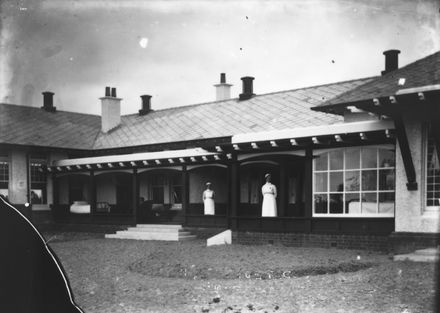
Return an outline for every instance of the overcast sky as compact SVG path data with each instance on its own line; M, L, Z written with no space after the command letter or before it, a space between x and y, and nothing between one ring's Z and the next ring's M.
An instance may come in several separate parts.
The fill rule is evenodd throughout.
M153 94L152 102L153 110L216 100L213 84L219 82L220 73L225 72L229 83L233 83L232 96L236 98L241 91L241 76L255 76L254 92L258 94L377 75L384 69L383 51L394 48L403 51L398 58L401 66L440 50L440 20L439 1L409 1L399 0L377 1L336 0L296 1L74 1L51 0L14 1L2 0L1 5L0 102L40 107L42 103L42 90L55 92L55 106L60 110L100 114L100 98L104 95L105 86L117 87L118 97L122 97L122 114L137 112L141 105L140 94Z

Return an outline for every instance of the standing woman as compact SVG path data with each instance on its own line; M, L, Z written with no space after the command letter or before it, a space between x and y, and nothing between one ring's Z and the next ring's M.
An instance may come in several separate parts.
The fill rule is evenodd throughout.
M215 213L215 202L214 204L215 193L211 188L211 183L207 181L206 186L207 186L205 191L203 192L204 212L205 215L214 215Z
M271 183L271 177L270 173L265 175L266 182L262 187L263 202L262 205L262 216L265 217L276 217L277 215L277 208L276 203L277 191L276 186Z

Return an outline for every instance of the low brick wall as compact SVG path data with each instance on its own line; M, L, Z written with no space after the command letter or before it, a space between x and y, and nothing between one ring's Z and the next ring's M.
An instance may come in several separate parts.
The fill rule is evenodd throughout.
M253 245L264 244L279 244L287 246L302 247L320 247L327 248L356 249L371 250L389 252L391 247L388 236L356 235L319 234L284 233L267 233L245 232L232 232L232 242L236 244L249 244Z
M440 245L440 234L426 233L415 233L397 232L393 232L389 237L392 248L394 253L399 254L407 253L412 252L418 249L433 247Z

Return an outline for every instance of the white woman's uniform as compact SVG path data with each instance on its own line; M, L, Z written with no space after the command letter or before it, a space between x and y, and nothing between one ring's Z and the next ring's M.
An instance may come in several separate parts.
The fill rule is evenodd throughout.
M265 217L276 217L277 215L276 199L277 193L276 186L268 182L262 186L263 201L262 206L262 216Z
M214 215L215 213L214 195L214 191L212 190L208 190L208 189L203 192L204 210L204 214L207 215Z

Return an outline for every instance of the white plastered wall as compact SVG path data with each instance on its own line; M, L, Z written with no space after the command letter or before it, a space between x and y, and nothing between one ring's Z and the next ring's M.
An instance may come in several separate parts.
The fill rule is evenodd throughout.
M9 184L9 199L12 203L17 204L23 204L28 201L27 196L28 185L27 172L27 160L26 151L19 149L15 149L10 151L10 161Z
M407 178L400 149L399 143L396 144L396 199L395 228L396 232L434 233L439 233L439 216L438 212L427 211L425 204L425 141L423 125L419 120L415 120L404 118L406 131L416 174L416 180L418 184L418 189L413 191L407 190Z

